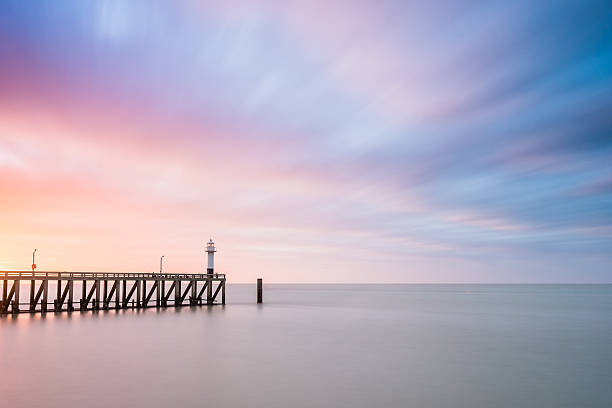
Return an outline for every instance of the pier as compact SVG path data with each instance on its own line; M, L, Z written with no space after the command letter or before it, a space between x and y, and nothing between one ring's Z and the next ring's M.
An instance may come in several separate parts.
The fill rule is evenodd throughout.
M213 269L209 267L209 273L199 274L154 273L84 272L20 271L0 271L0 278L2 282L2 299L0 303L0 315L24 313L69 312L77 311L164 307L171 307L225 304L226 274L210 273ZM21 290L29 287L29 302L20 302ZM52 302L49 301L49 282L54 283L56 294ZM219 303L217 300L219 293L221 298Z

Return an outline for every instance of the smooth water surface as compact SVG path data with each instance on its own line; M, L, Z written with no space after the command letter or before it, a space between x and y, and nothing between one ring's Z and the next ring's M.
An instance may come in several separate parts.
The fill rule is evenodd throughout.
M263 305L255 305L255 285L228 285L228 304L224 306L156 310L23 315L0 318L0 407L35 407L289 407L608 407L612 406L612 285L265 285Z

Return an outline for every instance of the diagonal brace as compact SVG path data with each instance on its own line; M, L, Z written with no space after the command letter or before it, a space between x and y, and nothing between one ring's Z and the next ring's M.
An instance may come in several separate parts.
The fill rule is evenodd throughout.
M4 304L1 311L3 312L3 313L7 311L10 304L14 295L15 291L15 282L17 281L14 281L13 285L11 288Z
M169 299L172 293L175 289L176 285L176 281L174 281L169 289L167 294L162 294L163 301L167 302Z
M208 283L208 281L206 281L199 293L196 299L199 300L203 299L202 298L202 296L207 287Z
M110 303L112 300L114 293L117 288L117 282L119 281L115 281L112 286L107 298L105 299L104 300L104 308L108 308Z
M214 302L222 286L222 282L219 282L219 284L213 295L211 302Z
M159 281L155 281L148 294L145 294L144 305L144 307L146 307L150 299L157 288L159 283Z
M139 282L135 280L134 284L129 292L125 298L123 302L123 307L126 308L131 298L131 297L136 289Z
M193 282L190 281L186 288L185 288L184 292L180 298L181 303L182 302L191 289Z
M31 302L31 309L34 310L42 294L44 287L44 282L41 282L41 284L34 298Z

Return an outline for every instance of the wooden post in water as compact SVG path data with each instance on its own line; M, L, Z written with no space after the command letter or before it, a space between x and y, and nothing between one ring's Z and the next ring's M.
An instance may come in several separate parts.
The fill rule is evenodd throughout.
M15 280L14 283L14 301L12 311L14 313L19 313L20 293L20 280Z
M42 296L41 311L42 313L46 313L47 309L48 297L48 281L46 278L43 282L43 291Z
M263 283L262 278L258 278L257 281L257 303L260 304L264 301L262 299L263 297Z
M85 304L84 304L87 297L87 290L86 292L87 286L87 280L82 280L82 292L80 304L80 310L83 311L86 309Z
M61 311L60 301L62 293L61 292L61 287L62 283L61 279L57 280L56 294L56 298L54 301L54 312L58 312ZM61 278L61 275L58 277Z
M212 305L213 303L212 294L213 296L212 287L213 283L212 278L212 274L208 274L207 287L207 305Z
M67 310L70 312L74 310L73 303L74 279L71 279L67 282L69 290L68 295L68 299Z
M160 292L160 284L159 279L157 279L154 284L156 287L156 307L160 308L159 307L161 306L160 299L161 299ZM146 296L146 289L144 290L145 294L145 298ZM145 286L146 284L146 280L142 282L144 282Z
M104 282L103 301L103 308L106 309L107 307L108 289L108 280L105 279Z
M123 279L122 282L122 299L121 303L122 307L126 308L127 306L127 293L128 295L127 286L127 279Z
M225 297L226 291L225 293L226 287L225 288L226 283L224 279L221 283L222 285L222 305L225 305Z
M193 279L191 282L191 288L190 305L194 305L196 304L197 290L197 280Z
M30 304L29 311L34 313L36 305L34 301L35 299L35 293L34 295L35 289L35 280L31 280L29 303ZM41 283L41 288L42 286L42 281Z
M35 305L33 305L33 301L35 296L35 280L31 280L30 283L31 283L30 288L30 295L29 299L30 307L30 311L33 311L35 307Z
M98 278L96 281L95 279L95 293L96 297L94 310L98 310L100 309L100 290L101 282Z
M120 280L115 280L116 291L115 298L115 309L119 309L120 307Z
M137 282L137 296L136 307L139 308L141 307L141 282L139 279ZM146 295L146 290L145 292L145 297ZM144 282L144 280L141 281Z
M7 297L8 290L8 282L5 278L3 281L2 299L3 302L5 302Z
M165 283L165 279L163 279L159 282L161 282L161 305L162 307L166 307L166 298ZM158 298L159 300L159 297Z
M147 305L146 298L147 300L147 292L146 279L143 279L142 282L142 291L143 295L142 302L142 307L146 307ZM152 283L155 285L156 283L157 282Z
M175 280L175 299L174 306L178 306L182 305L181 298L181 280L177 280L179 279Z
M2 297L2 301L0 304L0 313L3 312L4 308L4 306L7 300L7 296L8 292L7 290L8 282L5 278L3 281Z

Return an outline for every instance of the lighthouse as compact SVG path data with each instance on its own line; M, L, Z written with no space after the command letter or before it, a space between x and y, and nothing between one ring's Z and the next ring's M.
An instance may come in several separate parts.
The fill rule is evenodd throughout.
M208 259L207 274L212 275L214 270L214 254L216 251L212 237L208 243L207 242L206 250L208 257Z

